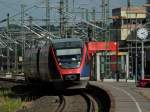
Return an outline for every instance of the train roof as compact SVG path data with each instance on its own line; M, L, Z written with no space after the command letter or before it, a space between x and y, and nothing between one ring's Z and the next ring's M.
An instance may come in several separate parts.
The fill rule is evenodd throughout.
M63 38L59 39L52 39L52 43L56 44L55 43L70 42L78 42L76 41L80 42L78 41L82 42L83 41L79 38Z
M65 38L61 39L54 39L53 38L52 43L55 48L61 48L74 47L82 47L83 46L83 42L82 39L78 38Z

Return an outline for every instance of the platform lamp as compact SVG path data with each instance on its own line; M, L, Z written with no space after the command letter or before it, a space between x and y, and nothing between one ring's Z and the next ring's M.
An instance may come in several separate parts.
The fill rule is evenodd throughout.
M145 28L139 28L137 31L137 36L140 40L141 38L141 65L142 69L141 67L141 73L142 77L141 77L143 81L145 75L144 66L144 41L148 36L148 30ZM136 77L137 77L137 76L136 75ZM136 80L137 80L137 79L136 78Z

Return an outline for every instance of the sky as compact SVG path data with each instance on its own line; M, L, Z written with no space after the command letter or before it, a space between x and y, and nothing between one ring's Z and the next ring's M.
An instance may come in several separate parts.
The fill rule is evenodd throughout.
M6 18L7 13L11 14L10 15L10 17L16 14L21 11L21 4L25 4L26 5L25 9L30 8L28 7L38 6L38 8L36 7L32 8L28 11L26 12L26 16L32 16L34 18L38 18L42 19L45 18L45 9L43 8L41 8L45 6L45 0L0 0L0 21ZM101 0L75 0L73 1L75 1L75 11L79 11L79 7L91 9L94 8L97 10L95 11L101 11L100 7L101 3ZM110 0L110 12L111 14L111 9L123 6L126 6L127 2L127 0ZM146 0L131 0L131 5L138 6L142 6L145 2L146 4ZM51 6L58 7L59 5L59 0L49 0ZM51 18L55 17L57 19L59 14L57 10L56 12L57 9L51 9L53 10L51 14ZM72 2L73 0L71 0L69 0L69 4L70 10L70 12L73 5ZM13 18L13 19L20 18L21 15L18 15ZM98 15L97 18L99 17Z

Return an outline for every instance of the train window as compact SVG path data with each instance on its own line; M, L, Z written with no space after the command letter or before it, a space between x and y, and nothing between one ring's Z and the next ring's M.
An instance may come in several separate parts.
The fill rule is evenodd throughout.
M81 53L81 49L80 48L77 48L73 49L60 49L56 50L57 59L60 66L62 66L64 68L75 68L80 66L81 59L82 57Z
M82 47L83 45L84 44L80 41L76 41L74 42L66 42L54 43L54 47L58 49L61 48L66 47L64 48L77 47Z
M81 54L81 49L77 48L79 49L64 49L56 50L56 52L57 56L66 55L70 55Z

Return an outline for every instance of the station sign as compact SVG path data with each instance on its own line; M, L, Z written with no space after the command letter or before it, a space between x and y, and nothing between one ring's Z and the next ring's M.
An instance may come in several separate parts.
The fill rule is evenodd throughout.
M118 48L118 44L115 42L109 41L111 42L89 42L88 45L88 51L89 53L93 53L99 51L116 51Z
M21 56L19 56L19 62L23 62L23 57Z

